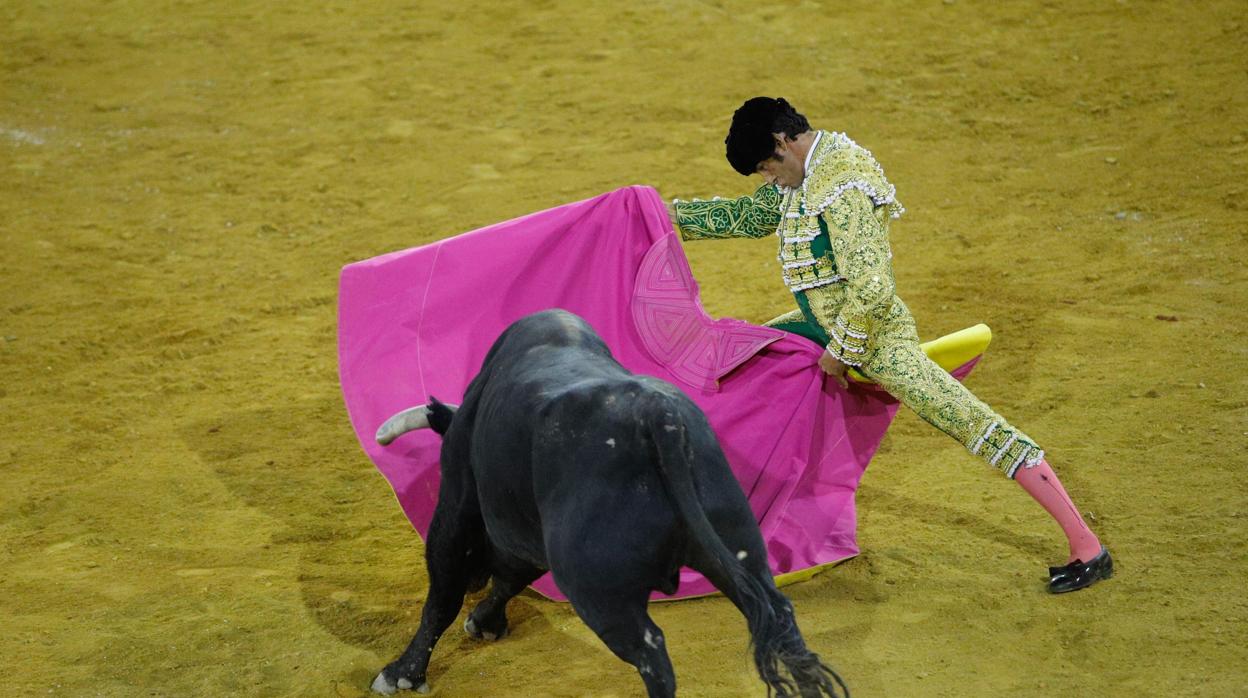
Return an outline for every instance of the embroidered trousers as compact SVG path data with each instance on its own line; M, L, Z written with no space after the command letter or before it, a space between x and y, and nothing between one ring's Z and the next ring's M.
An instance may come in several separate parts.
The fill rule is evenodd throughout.
M925 354L920 347L915 323L911 314L900 298L894 298L893 304L873 334L869 350L859 370L929 423L958 441L972 453L1012 479L1020 466L1033 465L1043 459L1043 452L1030 438L1007 422ZM822 304L819 315L830 315L844 298L844 284L831 284L795 294L799 309L771 320L767 325L799 334L826 346L830 339L816 319L810 304Z

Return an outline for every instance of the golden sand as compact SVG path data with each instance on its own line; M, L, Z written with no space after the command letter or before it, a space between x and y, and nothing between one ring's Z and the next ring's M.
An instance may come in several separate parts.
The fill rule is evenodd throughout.
M997 337L970 387L1039 442L1118 560L1119 576L1088 591L1056 598L1043 593L1044 568L1065 558L1060 532L1024 492L903 411L860 489L862 556L789 589L808 642L842 673L858 696L1248 695L1246 279L1248 212L1248 6L1240 0L1200 2L747 2L267 3L116 2L0 3L0 658L0 695L358 695L413 634L426 587L421 544L350 430L336 381L335 294L341 265L637 182L671 196L737 195L754 188L723 161L722 138L732 109L753 94L785 95L819 127L845 131L879 157L909 212L892 227L899 288L928 338L986 321ZM566 607L525 595L512 603L513 636L481 645L453 627L435 652L430 677L438 696L641 696L642 684ZM724 598L656 606L684 696L763 695L748 659L744 622ZM760 321L791 308L767 240L688 245L709 312Z

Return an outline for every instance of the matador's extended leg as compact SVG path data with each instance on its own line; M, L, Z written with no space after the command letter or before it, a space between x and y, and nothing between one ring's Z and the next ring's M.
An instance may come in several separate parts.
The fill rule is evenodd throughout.
M1112 561L1096 536L1091 531L1033 440L1007 422L921 351L909 317L901 317L901 322L891 325L895 333L863 363L862 372L937 428L956 439L971 452L1019 483L1055 520L1068 538L1070 557L1066 566L1050 569L1050 590L1056 592L1076 590L1112 575Z
M861 367L863 373L913 410L921 417L965 446L973 455L977 455L1012 479L1020 467L1037 465L1043 458L1043 452L1031 439L1004 420L974 395L961 383L923 353L916 341L889 344L878 349Z

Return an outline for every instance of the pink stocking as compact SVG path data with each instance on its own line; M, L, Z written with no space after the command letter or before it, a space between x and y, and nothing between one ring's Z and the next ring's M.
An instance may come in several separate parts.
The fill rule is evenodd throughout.
M1052 516L1062 529L1068 539L1070 554L1068 562L1078 559L1086 563L1099 554L1101 547L1099 540L1088 527L1074 504L1047 462L1042 461L1032 467L1020 467L1015 474L1015 480Z

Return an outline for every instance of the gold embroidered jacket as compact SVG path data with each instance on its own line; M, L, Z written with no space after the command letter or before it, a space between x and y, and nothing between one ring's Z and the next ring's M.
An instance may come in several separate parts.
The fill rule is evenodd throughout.
M764 184L753 196L705 201L675 201L676 223L684 240L736 237L758 238L774 233L779 239L778 257L784 283L796 294L804 294L812 314L830 338L828 350L845 364L859 366L871 345L872 330L887 314L893 304L895 292L888 239L888 221L905 211L895 197L895 190L872 155L842 133L819 131L806 158L804 182L798 187L784 189Z

